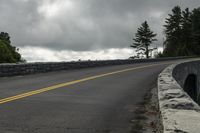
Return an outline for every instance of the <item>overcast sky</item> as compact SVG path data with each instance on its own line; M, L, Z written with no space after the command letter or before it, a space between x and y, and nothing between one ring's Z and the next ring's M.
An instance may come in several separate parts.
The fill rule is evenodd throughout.
M20 48L20 51L23 57L28 61L65 61L83 59L83 60L92 59L94 60L99 59L108 59L127 58L133 55L133 51L129 48L134 34L141 23L147 20L152 30L158 34L158 41L153 44L161 47L163 35L163 29L164 19L174 6L179 5L183 8L188 7L192 9L200 6L200 0L0 0L0 31L8 32L11 36L12 44Z

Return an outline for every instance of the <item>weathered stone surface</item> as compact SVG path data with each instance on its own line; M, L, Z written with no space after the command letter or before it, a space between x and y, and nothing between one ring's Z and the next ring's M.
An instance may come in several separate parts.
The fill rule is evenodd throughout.
M183 89L184 85L186 79L189 74L196 74L199 78L200 74L200 60L195 59L197 60L192 60L184 62L180 62L172 65L168 67L159 75L158 80L158 95L160 111L162 120L163 128L163 132L166 133L199 133L200 131L200 108L198 104L192 99L190 97ZM200 78L197 79L198 83L200 86L199 82ZM200 91L197 91L198 94Z

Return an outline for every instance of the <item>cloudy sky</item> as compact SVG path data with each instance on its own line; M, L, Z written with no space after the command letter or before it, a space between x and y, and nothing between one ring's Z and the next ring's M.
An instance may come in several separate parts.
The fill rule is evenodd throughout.
M164 19L175 5L179 5L183 8L187 7L194 8L200 6L200 0L0 0L0 31L8 32L11 36L12 44L20 48L20 52L27 61L67 61L80 59L84 60L93 59L91 60L102 59L122 59L127 58L134 54L133 50L129 48L134 34L141 23L147 20L152 30L158 34L158 42L153 43L156 46L162 46L163 30Z

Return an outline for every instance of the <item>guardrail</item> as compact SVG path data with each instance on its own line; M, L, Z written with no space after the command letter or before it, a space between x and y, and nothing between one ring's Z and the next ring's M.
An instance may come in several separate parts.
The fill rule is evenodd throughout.
M168 58L150 59L137 59L119 60L114 60L96 61L89 61L71 62L55 62L37 63L29 63L11 64L0 64L0 77L10 76L23 75L30 74L47 72L54 71L63 70L78 69L85 68L102 66L115 65L129 64L147 62L153 62L160 61L175 60L179 59L192 58L190 57L176 57L174 58Z
M200 60L196 60L194 61L190 61L179 63L174 64L168 67L159 75L158 80L158 98L161 117L162 124L164 133L199 133L200 131L200 108L198 104L200 104L199 100L200 90Z

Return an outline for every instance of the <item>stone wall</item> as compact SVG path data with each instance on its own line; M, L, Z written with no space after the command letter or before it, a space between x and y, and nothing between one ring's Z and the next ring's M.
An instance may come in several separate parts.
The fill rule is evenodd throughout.
M184 62L174 64L168 67L159 75L158 80L158 95L161 117L163 128L163 132L166 133L199 133L200 131L200 108L198 104L197 105L198 100L196 100L199 94L200 71L200 60L195 60ZM196 78L191 78L192 80L188 82L186 82L189 76L191 75ZM192 97L193 93L189 93L192 91L195 92L196 97ZM189 87L189 91L188 92L184 91Z
M169 58L151 59L140 59L120 60L116 60L98 61L89 61L71 62L56 62L38 63L32 63L14 64L0 64L0 77L8 76L12 76L21 75L38 73L54 71L63 70L78 69L92 67L104 66L113 65L131 64L135 63L146 62L154 62L159 61L174 60L179 59L188 58L190 57L179 57L175 58Z

